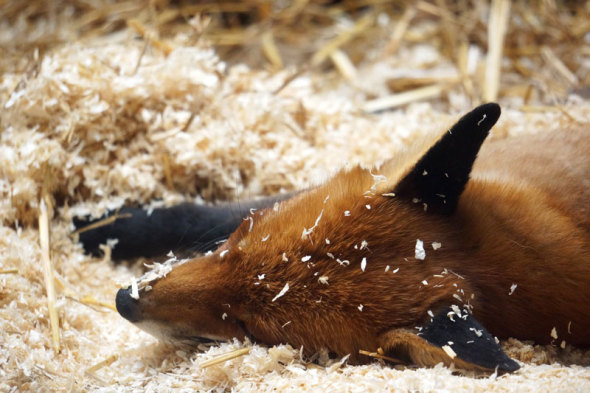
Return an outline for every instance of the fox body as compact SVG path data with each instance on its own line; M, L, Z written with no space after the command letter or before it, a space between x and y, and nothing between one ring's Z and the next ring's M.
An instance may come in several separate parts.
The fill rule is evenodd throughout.
M119 313L141 328L172 341L185 342L249 337L257 342L268 344L289 343L311 354L323 348L359 363L369 360L358 351L382 349L386 355L427 367L442 362L469 369L512 371L520 367L503 353L493 336L532 340L536 342L590 346L590 138L586 129L494 140L480 147L501 112L496 104L486 104L469 113L434 143L427 141L371 170L357 167L341 171L331 180L279 202L266 200L267 207L244 214L236 223L237 228L215 252L178 264L166 275L139 289L139 299L131 298L131 289L121 289L116 297Z

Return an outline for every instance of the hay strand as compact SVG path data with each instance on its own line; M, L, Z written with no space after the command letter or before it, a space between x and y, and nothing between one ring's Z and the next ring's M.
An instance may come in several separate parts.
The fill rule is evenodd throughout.
M82 304L92 307L93 306L97 306L110 309L112 311L117 312L117 310L115 304L101 301L98 300L93 296L88 295L78 299L72 299L77 301Z
M96 375L96 372L105 367L107 367L119 359L119 355L111 355L109 357L85 370L84 374L98 381L106 386L110 383Z
M118 219L126 218L130 218L133 216L129 213L120 214L115 213L114 215L98 221L77 230L72 233L72 235L77 235L83 233L87 231L96 229L114 223Z
M547 64L551 67L560 75L571 85L576 86L579 82L577 77L568 68L555 54L548 46L544 45L541 49L541 53L543 57Z
M97 300L94 296L88 295L84 296L80 298L74 291L66 286L65 282L56 274L54 276L55 282L59 289L63 293L65 297L79 303L87 306L94 309L95 306L106 308L116 312L117 311L116 307L113 303L109 303Z
M503 53L504 38L507 30L510 7L510 0L493 0L490 11L490 17L488 23L488 52L486 62L484 90L484 101L497 101L500 83L502 57Z
M315 66L320 64L330 56L330 54L341 47L366 30L373 23L374 19L373 15L369 14L364 16L358 20L352 28L343 32L323 46L314 54L311 60L311 64Z
M351 81L355 78L357 73L356 69L354 65L346 53L339 49L337 49L329 54L331 60L334 64L342 76L347 80Z
M466 94L469 98L473 99L473 83L470 77L469 72L469 43L463 40L459 46L457 57L457 64L458 68L461 78L461 82Z
M41 257L44 270L48 306L53 345L56 352L60 352L59 320L55 304L56 300L54 281L53 269L50 256L50 245L49 222L47 207L44 199L41 199L40 204L39 227L39 231L41 250Z
M200 368L207 368L241 356L247 355L250 351L250 347L246 347L232 351L228 353L218 356L207 361L200 363Z
M397 364L404 364L404 362L398 359L381 354L377 352L372 352L364 350L359 350L359 354L363 355L382 360L384 360Z
M172 52L173 48L168 44L157 38L156 38L154 34L149 32L147 27L140 21L136 19L131 19L127 21L128 26L137 32L140 36L146 40L155 48L163 52L167 56ZM138 68L140 63L141 60L138 60ZM143 55L139 58L143 57Z
M440 96L446 88L447 84L436 84L397 94L387 96L368 101L363 105L362 110L369 113L383 111L383 110L392 109L412 102L419 101Z
M274 69L279 69L283 68L283 61L280 54L275 42L274 37L271 31L266 31L262 36L262 46L263 52L268 61L270 62Z
M92 366L85 370L85 372L89 374L93 374L97 371L105 367L107 367L119 359L119 355L115 354L110 356L102 361Z
M410 23L416 14L416 8L412 7L408 7L405 11L400 20L396 24L389 40L384 51L384 57L390 56L397 52L398 49L403 41L404 35L408 29Z

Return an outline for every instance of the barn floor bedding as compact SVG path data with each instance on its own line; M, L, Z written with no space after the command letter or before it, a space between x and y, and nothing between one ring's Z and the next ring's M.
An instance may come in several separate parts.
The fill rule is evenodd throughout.
M441 366L430 369L398 368L376 362L365 366L349 366L344 359L330 359L322 353L314 363L301 357L299 349L284 345L271 348L237 341L190 350L165 345L126 322L113 309L114 295L121 284L142 273L142 262L115 264L108 259L86 256L72 235L72 216L86 214L98 215L125 202L166 206L184 200L236 200L301 188L321 181L347 163L373 164L390 157L424 134L442 131L473 105L463 85L444 86L429 101L416 100L390 111L365 110L373 98L391 95L387 87L406 79L460 80L459 70L434 47L425 43L401 45L394 56L356 63L353 78L336 77L336 72L318 68L298 74L290 67L272 71L220 59L216 48L203 39L196 43L179 34L170 40L169 50L161 51L124 30L83 42L69 42L39 55L33 54L24 66L4 68L0 83L0 391L13 392L95 391L148 392L211 390L216 391L483 391L590 392L590 352L566 346L536 346L513 339L502 342L504 350L523 365L521 371L505 376L465 376ZM533 133L590 123L590 99L566 92L557 100L546 92L525 98L509 93L499 96L504 112L492 136L498 138L518 133ZM585 50L575 77L590 83L590 53ZM239 357L203 368L203 361L246 347ZM52 273L56 293L55 304L48 308L46 274ZM57 311L59 344L52 334L49 308ZM41 245L39 228L49 225L49 247ZM521 83L508 74L507 85Z

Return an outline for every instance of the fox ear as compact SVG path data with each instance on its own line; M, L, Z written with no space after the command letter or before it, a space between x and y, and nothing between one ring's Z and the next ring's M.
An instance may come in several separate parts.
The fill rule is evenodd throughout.
M468 312L458 314L450 308L442 311L432 318L422 331L416 334L407 330L393 330L385 334L382 339L382 347L393 356L404 357L421 366L434 366L441 362L447 365L453 363L460 368L465 370L486 371L512 372L518 370L521 366L505 354L493 336Z
M426 210L444 214L452 214L455 210L460 196L466 185L475 159L483 142L487 136L491 128L499 118L501 111L499 105L494 103L490 103L479 106L464 116L446 133L437 141L398 184L393 191L398 196L421 204Z

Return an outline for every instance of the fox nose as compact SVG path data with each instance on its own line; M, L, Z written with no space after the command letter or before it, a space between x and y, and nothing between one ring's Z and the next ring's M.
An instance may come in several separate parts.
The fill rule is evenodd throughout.
M138 300L131 297L131 287L125 289L121 289L117 292L116 299L116 308L120 315L126 319L131 322L138 322L140 319L140 312L138 306Z

